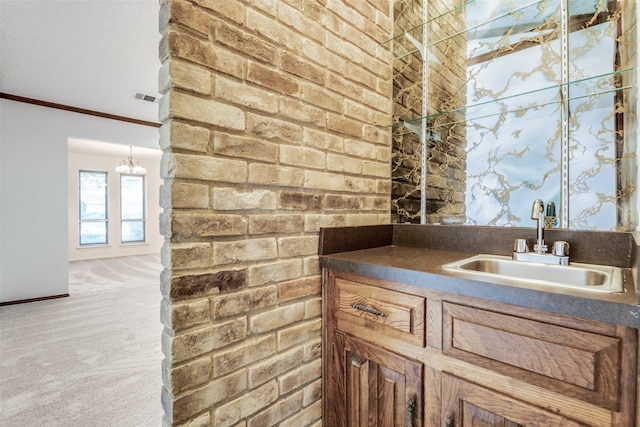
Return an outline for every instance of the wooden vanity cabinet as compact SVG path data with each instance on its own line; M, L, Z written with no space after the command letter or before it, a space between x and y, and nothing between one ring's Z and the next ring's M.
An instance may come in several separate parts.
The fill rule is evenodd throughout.
M515 426L555 426L636 427L637 345L637 330L629 328L429 290L423 287L395 283L326 269L323 273L324 311L323 342L324 425L345 427L418 426L430 427Z

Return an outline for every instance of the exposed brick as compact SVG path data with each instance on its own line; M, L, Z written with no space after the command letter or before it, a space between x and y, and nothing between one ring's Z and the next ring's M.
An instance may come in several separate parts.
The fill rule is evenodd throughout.
M208 95L211 90L211 74L207 69L188 62L176 61L166 61L163 65L159 73L159 86L161 91L167 91L170 87L180 88L193 91L201 94Z
M253 215L249 217L249 233L250 235L274 233L283 234L300 232L304 231L304 216L300 214L283 215L279 214L263 214L261 215Z
M345 109L344 113L347 116L366 123L373 123L375 120L375 112L369 108L365 107L358 103L347 99L345 102Z
M169 353L173 361L177 362L204 355L216 349L218 349L245 339L247 330L247 322L246 318L241 318L211 326L186 332L174 337L166 345L170 346Z
M319 266L319 259L316 254L312 256L306 257L303 260L303 272L305 276L317 276L321 274L321 270Z
M170 6L170 22L180 24L204 35L208 35L211 29L212 19L211 15L187 2L182 0L172 0L168 3Z
M381 94L374 91L364 89L362 100L363 104L383 112L387 112L391 110L390 104L390 100L387 94Z
M318 253L318 244L319 246L318 236L292 236L290 237L282 237L278 238L278 248L279 256L283 258L304 256Z
M325 44L328 49L333 52L340 56L347 58L350 62L361 63L362 51L359 47L355 46L351 41L344 39L335 35L330 32L326 32L326 37Z
M163 259L168 260L168 267L174 270L205 268L211 264L211 248L209 243L175 243L170 245L164 244L161 250Z
M304 40L303 43L302 51L306 58L332 71L342 74L344 69L344 64L345 62L343 58L328 50L324 46L322 42L318 43L310 40ZM331 80L332 73L327 73L327 79ZM345 95L348 95L344 92L339 92ZM325 84L328 82L325 79Z
M283 209L310 210L317 210L321 208L322 204L322 196L318 194L295 192L284 191L280 193L279 200L279 207Z
M350 189L346 182L346 178L344 175L336 173L328 173L321 171L309 170L305 170L305 187L311 189L334 191L341 192L350 190Z
M278 146L271 142L260 139L239 136L220 133L215 133L213 140L213 147L214 153L224 156L232 157L238 159L242 158L247 159L259 160L274 163L278 160Z
M251 333L258 334L268 332L291 324L303 319L304 315L304 302L282 307L262 313L250 317L249 322L249 329Z
M277 197L276 193L270 190L266 190L254 189L246 191L242 191L234 188L222 187L215 187L212 192L213 208L217 210L252 210L256 209L265 210L271 210L276 209Z
M375 160L377 155L377 147L373 144L366 143L360 140L346 139L344 145L345 149L345 153L361 158Z
M166 181L161 190L164 199L169 203L172 208L187 208L200 209L209 207L209 188L207 185L194 183L180 182L173 181L168 183Z
M364 162L362 172L365 175L376 176L382 178L387 178L391 179L391 170L390 163L372 162Z
M301 387L306 384L311 382L321 376L321 359L317 359L281 376L278 380L281 394L287 394L296 389Z
M330 110L340 114L343 108L343 102L342 97L336 95L336 94L329 91L310 84L303 84L302 89L302 100L314 106L321 108Z
M279 286L279 298L281 302L292 300L321 294L321 282L320 277L308 277L281 283Z
M160 105L161 176L165 181L161 193L160 229L166 240L161 256L164 269L160 276L162 308L163 389L161 399L166 415L164 426L200 427L321 426L321 278L318 254L318 228L389 221L391 134L379 125L388 125L392 117L391 48L377 46L392 30L389 2L382 0L285 0L278 2L271 0L161 0L161 56L160 89L165 94Z
M361 159L335 154L329 153L327 155L326 162L327 170L335 172L343 172L355 174L361 174L363 171L363 163ZM387 164L387 168L390 175L390 168Z
M361 97L363 92L362 88L353 82L347 80L340 76L335 75L331 74L328 78L328 82L327 87L352 99L357 100Z
M286 118L297 121L313 124L317 126L324 126L325 120L325 114L323 110L287 97L280 97L279 102L279 116L282 118Z
M260 239L255 239L233 242L215 242L213 247L214 251L214 265L227 264L231 264L239 262L245 262L269 260L277 258L277 247L275 239L271 238L264 238Z
M246 376L244 372L240 371L223 378L220 378L193 392L175 399L173 407L173 422L182 421L200 412L221 401L238 395L246 389Z
M277 345L279 350L286 349L313 339L319 338L321 334L321 320L312 320L307 322L301 323L286 329L279 331L277 335L278 339Z
M281 55L281 65L283 70L290 72L290 73L303 78L319 85L324 85L326 74L325 70L312 64L308 60L304 60L295 55L286 52Z
M276 377L281 374L300 365L303 361L303 352L302 348L298 347L285 352L281 353L275 355L268 360L250 367L248 371L249 381L249 386L253 388Z
M217 427L226 427L231 426L242 419L248 417L266 407L277 400L278 396L277 384L274 380L260 387L245 394L229 403L222 405L215 410L215 418L214 425Z
M282 25L272 18L264 15L257 11L249 9L246 16L247 27L270 40L274 44L277 46L285 46L290 50L294 52L300 51L302 37L283 25Z
M340 136L312 129L305 128L303 137L304 145L324 150L332 151L340 153L344 151L344 139Z
M315 420L319 420L322 415L322 406L321 401L317 401L317 402L299 412L290 418L280 423L278 427L288 427L309 426ZM322 425L322 421L318 421L318 425ZM311 426L316 427L316 425Z
M247 222L245 217L238 215L214 214L205 213L199 214L176 213L171 215L171 226L174 237L191 237L195 236L200 237L227 236L231 236L245 234L247 227Z
M162 97L160 102L159 113L161 119L172 118L181 118L200 122L228 129L239 130L245 130L245 114L243 110L237 107L186 93L171 90L169 94Z
M249 267L249 287L259 286L265 284L295 279L301 277L302 273L302 262L298 259L291 259L264 264L254 265Z
M162 320L164 325L174 330L178 330L187 328L208 322L210 318L209 302L206 298L205 300L195 301L182 304L174 304L170 306L164 304L167 300L163 300L161 316L162 318L166 318L167 320ZM165 307L168 311L165 315Z
M347 226L361 226L378 224L379 220L378 215L373 213L371 214L347 215ZM387 222L382 222L385 223Z
M362 197L355 195L356 196L348 195L327 195L325 198L325 207L330 210L358 210L362 208Z
M170 374L170 378L172 390L177 394L190 388L193 388L201 384L208 382L211 376L211 360L209 356L191 361L184 365L171 369Z
M285 121L263 116L259 116L254 114L248 113L247 116L247 132L262 138L278 140L293 143L300 143L302 134L302 128L298 125Z
M247 80L273 90L276 93L294 96L300 94L300 86L296 78L284 74L254 62L249 62Z
M193 274L179 276L171 278L170 285L170 296L172 300L178 300L203 296L211 294L244 288L246 285L246 269L220 271L215 273Z
M203 127L190 125L176 120L172 120L167 124L163 125L160 132L161 136L161 141L167 141L167 143L162 143L162 148L168 148L170 143L173 148L183 149L202 153L206 152L210 141L210 134L209 130Z
M288 167L272 164L252 164L249 168L249 183L255 184L274 185L289 187L301 187L304 181L304 172L301 168Z
M278 57L277 49L272 45L264 42L260 39L244 32L221 21L217 21L215 25L215 40L228 46L241 53L269 63L275 64Z
M303 406L303 393L294 393L292 395L282 399L275 404L248 420L248 427L256 427L275 426L282 420L300 411Z
M241 83L232 81L220 76L216 76L215 81L215 94L216 98L223 99L238 105L270 113L276 113L278 109L278 100L277 95L269 91L261 89Z
M269 356L275 353L275 335L267 335L249 339L237 346L229 350L218 353L213 358L214 376L218 377L239 369Z
M378 149L385 148L390 150L391 147L388 145L391 138L390 131L381 129L379 127L366 125L363 128L364 132L363 135L363 139L367 141L379 144L385 144L385 147L378 147ZM381 126L385 126L389 123L380 123ZM390 159L390 153L389 156Z
M330 113L327 117L327 128L336 132L346 135L360 138L362 135L362 131L363 125L359 122L352 119L348 118L335 114Z
M177 425L177 427L210 427L210 423L211 417L209 412L206 412L186 422L181 424Z
M256 310L260 310L266 308L275 306L277 303L277 289L274 286L262 288L256 288L239 292L218 295L212 298L213 314L215 318L234 316Z
M316 298L305 302L305 316L304 314L305 319L309 319L318 316L322 314L322 298Z
M374 193L377 185L375 179L366 178L353 176L345 176L345 185L348 190L354 192L358 192L364 194L369 194Z
M222 2L219 0L190 0L196 4L216 12L220 16L230 19L240 24L245 23L246 8L244 4L237 0L225 0Z
M188 179L194 179L206 181L214 181L240 183L246 182L247 178L247 163L243 161L185 154L176 154L171 156L166 167L166 176Z
M214 46L206 41L198 39L186 34L173 31L169 31L161 41L161 57L168 55L178 58L181 58L227 74L239 76L243 75L245 67L245 60L240 56Z
M294 28L299 32L305 35L305 37L309 37L318 41L322 42L324 38L324 30L321 23L310 19L302 13L294 8L288 6L283 2L278 3L278 17L281 22Z
M303 405L306 407L322 398L322 381L319 379L314 382L310 384L303 389Z
M322 351L322 341L320 336L315 339L313 339L303 344L304 352L304 360L307 361L320 358Z
M322 151L306 147L283 145L280 148L280 163L308 168L323 169L325 166L325 155Z

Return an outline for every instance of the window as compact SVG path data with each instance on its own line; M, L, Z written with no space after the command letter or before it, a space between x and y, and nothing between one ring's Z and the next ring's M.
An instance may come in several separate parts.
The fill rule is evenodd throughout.
M145 189L144 176L122 174L120 180L121 241L122 243L145 242L145 224L146 220L145 197Z
M79 211L80 245L89 245L108 244L108 239L107 178L107 172L79 171Z

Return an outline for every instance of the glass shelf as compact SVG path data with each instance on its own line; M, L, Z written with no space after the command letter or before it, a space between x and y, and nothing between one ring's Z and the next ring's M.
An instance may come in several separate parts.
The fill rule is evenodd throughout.
M426 49L437 44L481 27L497 20L501 19L528 8L540 4L543 0L535 0L507 11L491 18L473 25L460 31L424 45L418 40L422 38L422 34L418 32L423 30L425 26L446 16L459 11L474 3L477 0L468 0L467 2L438 16L428 20L397 35L390 39L379 44L380 47L394 41L398 41L407 38L416 49L410 50L400 44L396 45L402 48L403 52L394 57L394 59L402 59L415 53L419 53L424 57Z
M603 74L576 80L562 84L557 84L534 90L524 92L499 98L485 101L441 112L436 113L423 117L393 123L381 128L397 128L403 126L409 129L415 129L421 127L424 119L428 122L448 115L458 113L463 113L472 109L499 103L510 100L546 91L553 91L559 95L560 93L559 89L565 86L569 86L615 76L630 72L634 69L632 68L625 69ZM427 130L481 119L496 116L503 114L520 113L536 108L540 108L548 105L559 104L563 102L562 98L545 103L530 105L524 105L516 109L490 114L458 120L447 121L447 123L441 123L434 126L426 126ZM569 101L623 91L631 88L631 86L625 86L623 87L614 87L593 93L568 98L567 101ZM607 84L613 85L614 81Z
M387 44L397 40L405 36L405 34L412 34L418 30L422 30L424 26L428 24L444 17L450 14L458 11L464 8L468 5L475 2L477 0L469 0L456 8L450 10L438 16L424 22L414 27L404 31L390 39L384 41L379 44L379 46L383 46Z

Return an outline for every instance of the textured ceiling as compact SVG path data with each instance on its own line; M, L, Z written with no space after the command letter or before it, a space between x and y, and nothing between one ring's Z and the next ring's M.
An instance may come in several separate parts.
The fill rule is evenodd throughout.
M158 28L159 0L0 0L0 92L83 108L148 121L158 122L158 105L131 98L134 90L157 96L158 86L157 82L160 65L158 57L159 32Z

